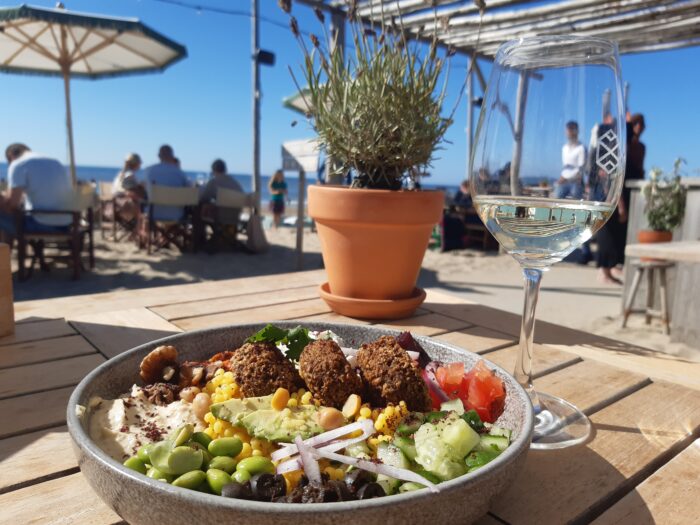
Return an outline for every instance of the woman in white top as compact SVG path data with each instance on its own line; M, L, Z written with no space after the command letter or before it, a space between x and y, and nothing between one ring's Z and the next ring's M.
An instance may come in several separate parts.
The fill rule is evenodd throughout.
M130 223L134 220L138 224L141 213L141 204L145 200L146 194L144 187L136 178L136 173L141 167L142 162L140 156L135 153L131 153L126 157L122 170L118 173L113 182L113 193L115 206L114 213L120 219L122 223Z

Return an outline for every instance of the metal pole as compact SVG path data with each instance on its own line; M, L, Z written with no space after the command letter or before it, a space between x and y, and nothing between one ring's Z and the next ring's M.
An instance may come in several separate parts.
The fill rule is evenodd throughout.
M252 82L253 104L253 157L252 180L252 189L254 196L254 210L259 213L261 206L260 161L260 71L258 58L259 50L259 30L258 7L258 0L251 0L251 5L252 67Z
M297 218L296 244L297 258L297 270L300 271L303 269L303 244L304 224L305 188L306 184L305 179L305 170L299 170L299 182Z
M61 38L60 63L63 76L66 113L67 141L71 180L74 187L77 185L77 181L74 146L73 136L72 115L70 91L70 61L67 50L67 36L65 27L61 25Z
M522 155L522 144L524 128L524 123L530 73L524 71L520 74L518 82L516 106L514 129L514 146L510 170L511 194L514 196L519 195L519 174Z
M466 82L467 110L467 129L466 127L467 141L466 168L466 178L470 178L471 162L471 153L473 145L473 106L472 102L473 98L473 65L475 61L475 56L472 56L470 63L469 62Z

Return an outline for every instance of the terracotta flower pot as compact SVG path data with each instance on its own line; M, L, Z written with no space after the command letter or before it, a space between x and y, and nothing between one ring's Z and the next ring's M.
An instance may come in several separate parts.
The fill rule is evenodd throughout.
M415 285L433 227L440 219L444 203L444 193L439 191L399 191L352 189L328 185L308 187L308 213L316 222L325 266L329 281L326 292L330 292L336 299L331 306L337 313L344 313L337 303L339 298L353 299L353 316L391 317L390 306L384 315L377 314L376 308L368 308L364 314L358 308L358 299L371 303L381 301L386 305L392 302L403 303L402 315L406 315L406 301L421 299L412 308L423 302Z
M638 231L638 243L649 243L670 242L673 235L671 231L642 230Z
M639 230L637 237L639 243L653 243L670 242L674 234L670 231L643 230ZM661 261L660 259L645 257L641 257L641 261L646 262L657 262Z

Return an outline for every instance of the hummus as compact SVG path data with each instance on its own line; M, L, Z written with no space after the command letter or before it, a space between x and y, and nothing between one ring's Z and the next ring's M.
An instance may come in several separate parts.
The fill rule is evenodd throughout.
M162 440L173 430L187 423L193 424L198 432L206 427L193 413L190 403L178 400L166 405L158 405L149 401L143 389L135 385L128 396L112 400L107 400L97 396L90 399L87 409L88 417L88 432L90 436L103 451L117 461L122 461L134 455L140 446Z

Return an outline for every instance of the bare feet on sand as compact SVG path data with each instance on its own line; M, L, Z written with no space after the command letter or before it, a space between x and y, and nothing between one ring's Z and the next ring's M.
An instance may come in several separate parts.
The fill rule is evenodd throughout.
M610 268L601 268L598 276L598 280L603 283L608 284L622 285L623 284L622 280L617 277L613 275Z

